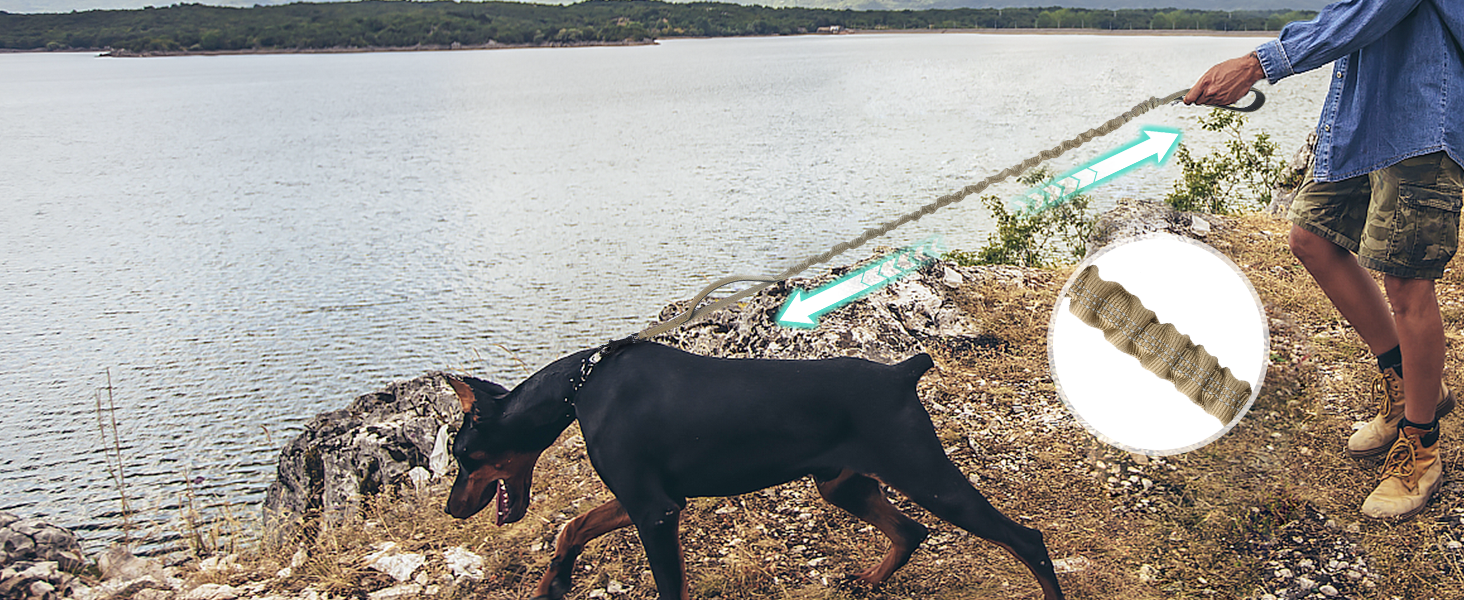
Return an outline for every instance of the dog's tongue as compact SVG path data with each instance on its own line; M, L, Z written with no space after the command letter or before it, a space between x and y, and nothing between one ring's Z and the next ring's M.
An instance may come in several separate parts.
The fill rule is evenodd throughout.
M493 503L496 511L496 526L502 526L505 524L509 509L509 496L507 488L502 481L496 482L496 490Z

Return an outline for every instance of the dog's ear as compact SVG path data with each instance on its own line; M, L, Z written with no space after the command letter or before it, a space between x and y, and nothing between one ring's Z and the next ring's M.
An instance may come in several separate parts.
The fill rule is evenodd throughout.
M476 396L469 385L455 377L448 377L447 380L456 393L461 404L464 413L471 413L476 400Z
M465 377L447 376L448 381L456 393L465 413L470 413L479 398L485 398L490 401L496 401L508 395L509 391L501 386L495 383L471 377Z

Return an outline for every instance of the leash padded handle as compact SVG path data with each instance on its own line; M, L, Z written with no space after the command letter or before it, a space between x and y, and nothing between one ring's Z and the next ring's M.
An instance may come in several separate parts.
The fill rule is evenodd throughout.
M1256 97L1250 104L1243 106L1230 105L1221 107L1232 111L1249 113L1254 112L1259 109L1264 105L1266 99L1264 94L1258 89L1252 88L1248 91Z
M1247 113L1257 111L1265 104L1266 98L1264 94L1256 88L1252 87L1247 94L1254 94L1254 100L1249 104L1244 106L1228 105L1215 107L1231 111ZM1181 101L1191 88L1187 88L1165 98L1164 102L1173 103L1177 103Z

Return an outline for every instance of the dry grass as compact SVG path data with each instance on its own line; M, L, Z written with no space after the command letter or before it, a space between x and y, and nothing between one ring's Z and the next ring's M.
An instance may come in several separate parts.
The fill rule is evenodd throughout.
M1026 271L1023 287L985 280L966 289L959 302L987 335L966 347L931 347L938 366L921 381L920 391L951 457L1004 514L1043 531L1055 559L1080 559L1084 565L1059 577L1070 599L1309 597L1285 585L1305 575L1349 598L1464 598L1464 553L1448 544L1464 538L1459 483L1448 483L1424 513L1400 524L1363 519L1357 508L1375 483L1379 464L1347 458L1342 448L1354 422L1370 416L1361 395L1375 370L1365 349L1285 248L1285 223L1260 215L1226 219L1207 241L1240 264L1258 290L1271 316L1273 363L1260 397L1247 417L1224 438L1199 450L1161 460L1126 454L1098 442L1068 417L1047 374L1046 323L1067 271ZM810 482L800 481L740 497L693 500L683 515L682 538L694 598L826 600L1041 597L1032 575L1000 548L955 529L891 493L903 511L931 527L931 536L907 566L876 591L848 585L842 576L877 561L886 546L878 532L821 501ZM549 560L555 535L564 522L611 498L589 466L577 428L571 427L539 461L529 513L520 523L497 529L485 517L456 522L441 511L446 491L441 485L371 502L362 517L315 533L293 575L269 583L277 591L318 590L355 597L395 582L360 565L373 543L388 541L429 556L426 578L448 598L528 598ZM577 565L574 600L617 581L630 589L614 598L653 599L654 585L633 530L620 530L591 543ZM455 581L442 570L442 551L460 545L487 558L489 576L483 582ZM1464 319L1464 275L1455 267L1438 284L1451 342ZM289 563L294 547L254 556L255 573L269 573ZM1443 421L1446 463L1460 465L1458 418ZM1459 372L1460 352L1449 352L1448 372ZM1351 564L1322 572L1329 560ZM1280 569L1292 569L1294 578L1277 577Z

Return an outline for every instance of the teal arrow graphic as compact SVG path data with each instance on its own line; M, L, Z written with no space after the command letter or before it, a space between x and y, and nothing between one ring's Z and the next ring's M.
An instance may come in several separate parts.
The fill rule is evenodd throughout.
M938 246L940 240L938 236L934 236L918 244L907 247L813 292L796 289L779 313L777 321L781 326L811 329L817 327L817 317L836 309L908 274L938 259L940 252Z
M1153 158L1156 165L1163 163L1177 145L1182 133L1176 129L1147 126L1142 128L1140 137L1129 144L1100 157L1089 164L1054 179L1025 193L1011 201L1008 208L1013 212L1038 213L1061 204L1073 196L1127 172Z

